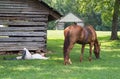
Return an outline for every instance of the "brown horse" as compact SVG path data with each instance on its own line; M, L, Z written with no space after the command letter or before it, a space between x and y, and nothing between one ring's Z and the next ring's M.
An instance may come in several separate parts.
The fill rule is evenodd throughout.
M71 49L72 49L75 43L82 44L82 48L80 58L80 62L82 62L84 50L86 44L89 44L90 45L90 49L89 53L90 51L89 61L91 61L92 57L92 48L94 45L94 53L96 58L98 59L100 57L99 52L100 54L100 47L97 37L96 33L93 27L90 25L83 27L82 27L78 25L74 24L75 25L68 26L64 31L64 38L65 36L63 51L64 49L63 55L64 53L64 62L65 66L67 64L72 64L72 62L70 60L69 54Z

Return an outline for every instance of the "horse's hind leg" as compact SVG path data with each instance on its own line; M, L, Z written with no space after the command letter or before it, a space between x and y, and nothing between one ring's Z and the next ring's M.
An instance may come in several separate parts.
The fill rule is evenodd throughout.
M64 62L65 66L67 64L72 64L71 60L70 59L69 54L74 45L72 42L68 47L67 50L66 54L64 58Z
M83 56L85 45L84 43L82 46L82 48L80 58L80 62L82 62Z

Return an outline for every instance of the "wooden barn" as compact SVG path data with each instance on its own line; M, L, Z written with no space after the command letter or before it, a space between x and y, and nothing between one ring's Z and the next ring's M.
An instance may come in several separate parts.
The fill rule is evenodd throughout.
M60 18L61 16L61 14L46 4L44 1L40 0L0 0L0 25L5 25L5 27L0 27L0 51L18 51L24 49L22 48L26 48L32 51L34 51L40 49L46 49L47 43L46 44L47 38L47 25L49 21L55 20Z
M73 23L74 22L83 27L84 25L84 24L83 20L78 17L72 13L69 13L63 17L60 17L62 18L56 21L57 24L55 25L57 25L56 28L56 29L61 30L65 29L65 25L64 27L65 23Z

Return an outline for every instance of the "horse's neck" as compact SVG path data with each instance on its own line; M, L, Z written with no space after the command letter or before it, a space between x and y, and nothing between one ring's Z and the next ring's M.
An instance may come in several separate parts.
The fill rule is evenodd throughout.
M97 39L95 40L96 46L96 47L100 48L100 46L98 40Z

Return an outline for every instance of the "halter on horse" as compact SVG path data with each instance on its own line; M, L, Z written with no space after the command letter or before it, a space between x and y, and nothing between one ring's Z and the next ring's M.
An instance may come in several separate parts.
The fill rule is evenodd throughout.
M82 46L82 48L80 58L80 62L82 62L84 50L86 44L89 44L90 48L90 52L89 61L93 60L92 59L92 48L94 45L94 53L96 58L98 59L100 57L99 52L100 54L100 47L97 37L96 33L94 29L91 25L84 27L79 26L75 24L75 25L68 26L64 31L64 37L65 37L63 50L65 51L63 51L64 57L64 62L65 66L67 64L72 64L72 62L70 60L69 54L71 49L72 49L75 43L81 44Z

